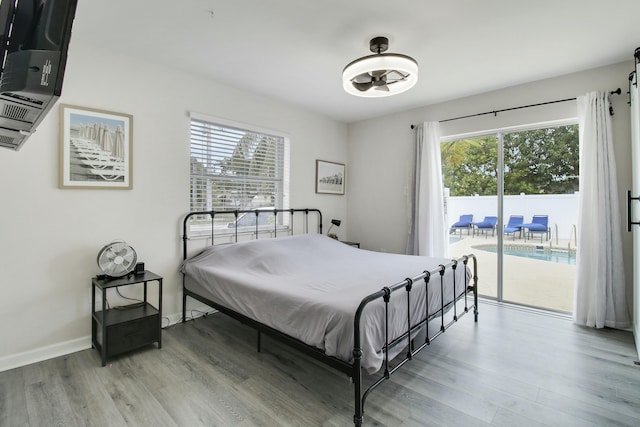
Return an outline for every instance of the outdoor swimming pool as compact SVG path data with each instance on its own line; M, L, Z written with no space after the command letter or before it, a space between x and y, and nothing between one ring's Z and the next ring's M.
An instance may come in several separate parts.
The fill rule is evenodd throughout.
M504 246L504 254L509 255L534 259L571 265L576 265L576 254L561 250L537 249L533 248L529 249L520 247ZM496 253L498 247L486 245L484 246L474 246L475 249Z

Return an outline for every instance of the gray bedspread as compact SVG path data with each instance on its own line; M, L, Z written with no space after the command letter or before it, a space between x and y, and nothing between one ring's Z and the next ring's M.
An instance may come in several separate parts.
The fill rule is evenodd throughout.
M212 246L184 262L181 268L187 289L322 350L327 354L352 363L354 316L358 306L364 297L385 287L448 263L449 259L381 253L354 248L322 235L300 235L274 239L264 239ZM362 366L370 373L379 370L383 362L384 330L384 314L383 303L380 299L365 309L361 326L363 355ZM398 291L393 294L389 332L393 336L398 336L406 331L406 291ZM411 298L413 323L419 321L425 314L424 281L414 284ZM440 276L436 275L429 287L429 309L432 314L440 307ZM461 266L456 271L456 293L461 294L464 290L464 274L471 275ZM445 302L453 299L452 272L448 271L445 277Z

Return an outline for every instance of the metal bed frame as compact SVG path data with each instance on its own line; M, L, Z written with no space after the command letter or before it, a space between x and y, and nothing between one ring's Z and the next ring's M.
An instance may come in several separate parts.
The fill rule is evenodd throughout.
M326 355L323 351L193 292L186 288L183 274L183 304L182 323L186 322L186 305L188 296L209 306L257 330L257 351L261 352L261 332L296 349L349 376L354 384L354 426L362 426L365 402L370 392L386 381L399 369L465 314L473 309L474 321L478 322L477 261L475 255L470 254L440 265L435 269L407 278L367 296L362 300L354 316L354 334L353 363L349 363L335 357ZM322 235L322 213L317 209L272 209L268 210L227 210L192 212L186 215L183 222L183 260L187 260L188 225L193 216L209 216L211 220L211 245L214 244L215 233L213 224L216 215L234 215L236 221L240 214L256 213L256 228L249 233L257 239L261 234L269 234L277 237L278 232L293 235L293 215L301 213L305 215L304 233L308 233L309 214L317 214L318 233ZM366 305L381 299L385 302L385 339L383 369L383 374L367 388L363 390L363 377L361 365L362 354L360 330L361 317ZM411 324L411 292L413 285L423 280L426 286L438 286L432 278L438 276L441 288L440 307L435 313L429 315L425 314L417 324ZM403 290L407 293L407 330L400 336L390 341L388 331L389 303L393 294ZM453 275L453 289L454 301L444 301L444 276L447 269L455 270L461 262L466 270L469 259L473 259L473 284L467 283L466 273L463 286L464 292L459 295L456 289L455 273ZM258 214L274 214L276 219L273 229L258 226ZM393 367L390 363L388 350L403 343L408 347L403 358L401 352L393 360ZM287 229L278 228L278 214L290 214L291 226ZM440 326L438 332L430 336L427 322L440 317ZM415 343L415 334L424 327L425 333L424 343ZM446 323L444 315L453 309L453 318ZM240 234L236 227L232 237L236 243ZM457 303L464 298L464 307L459 313ZM473 303L469 305L468 298L469 293L473 293ZM429 301L428 292L425 292L426 306L428 311Z

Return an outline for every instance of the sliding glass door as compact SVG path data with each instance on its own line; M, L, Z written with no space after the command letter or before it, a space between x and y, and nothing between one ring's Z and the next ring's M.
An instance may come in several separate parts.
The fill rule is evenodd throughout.
M498 201L498 139L496 135L480 135L469 138L451 140L441 144L443 175L448 220L451 225L449 240L450 257L458 257L474 252L481 266L482 278L478 281L480 295L498 298L499 289L498 284L497 254L495 250L499 228ZM487 250L478 251L478 246Z
M579 165L578 151L578 127L574 124L560 124L551 126L498 131L493 134L451 139L442 143L442 157L447 213L450 224L459 221L461 215L473 215L474 219L467 230L454 227L450 230L450 256L457 256L473 252L480 262L481 276L479 283L481 295L502 301L565 312L572 312L575 263ZM491 227L492 217L496 218L495 227Z

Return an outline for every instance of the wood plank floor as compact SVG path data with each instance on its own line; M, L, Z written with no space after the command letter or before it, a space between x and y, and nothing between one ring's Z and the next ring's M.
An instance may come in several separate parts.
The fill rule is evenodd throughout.
M103 368L96 350L88 350L0 373L0 426L352 426L353 406L353 388L346 377L299 353L291 352L269 338L263 338L263 353L255 352L255 332L219 313L165 329L161 351L154 346L116 358ZM593 330L575 326L567 319L486 303L480 305L480 322L474 325L472 316L465 316L386 383L371 394L365 408L365 426L640 426L640 368L633 363L637 358L631 333L612 330Z

